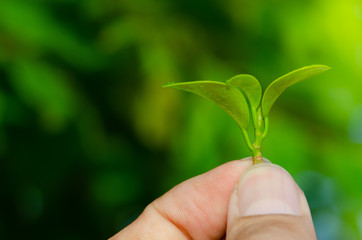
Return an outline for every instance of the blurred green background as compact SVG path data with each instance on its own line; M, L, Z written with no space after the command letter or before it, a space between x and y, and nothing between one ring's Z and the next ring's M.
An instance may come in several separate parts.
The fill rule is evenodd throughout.
M362 2L355 0L277 0L271 1L249 0L24 0L0 0L0 184L1 190L0 239L104 239L114 234L135 219L147 204L181 181L209 170L227 161L250 156L240 131L231 118L215 105L197 96L161 87L166 82L209 80L224 81L237 74L246 73L256 76L264 88L274 79L294 69L313 64L325 64L331 66L332 70L288 89L275 104L270 115L270 132L264 144L263 155L288 170L306 193L313 215L319 239L362 239Z

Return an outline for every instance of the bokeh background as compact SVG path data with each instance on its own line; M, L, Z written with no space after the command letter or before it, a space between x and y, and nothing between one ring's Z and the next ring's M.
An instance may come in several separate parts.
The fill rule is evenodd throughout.
M311 64L325 64L331 66L332 70L288 89L275 104L270 115L270 131L263 148L264 156L287 169L297 181L305 192L311 207L319 239L362 239L362 2L355 0L224 0L0 0L0 239L106 239L133 221L147 204L181 181L209 170L227 161L250 156L240 131L231 118L215 105L197 96L161 87L166 82L205 80L224 81L237 74L246 73L256 76L264 88L276 78L294 69Z

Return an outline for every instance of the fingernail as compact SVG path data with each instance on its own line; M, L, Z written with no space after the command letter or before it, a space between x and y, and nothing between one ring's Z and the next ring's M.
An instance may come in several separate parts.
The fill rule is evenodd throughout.
M271 161L263 157L262 160L263 158L263 163L271 163Z
M242 161L253 161L253 157L247 157L242 159L240 160ZM263 163L271 163L271 161L263 157L262 160L263 158Z
M299 196L299 191L295 182L288 172L276 165L270 164L258 164L260 165L255 165L248 169L241 178L236 190L237 202L239 210L239 217L258 215L275 214L280 214L301 215L301 206Z

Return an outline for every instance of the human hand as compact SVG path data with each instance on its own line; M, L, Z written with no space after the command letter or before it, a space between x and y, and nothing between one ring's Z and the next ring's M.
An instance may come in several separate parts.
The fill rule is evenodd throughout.
M134 222L114 236L109 240L135 240L139 239L156 240L166 239L179 240L195 239L199 240L223 239L232 240L275 239L312 240L317 239L314 228L308 204L303 193L288 173L277 165L266 163L251 166L252 162L251 157L246 159L228 162L208 172L190 179L178 185L146 207L144 211Z

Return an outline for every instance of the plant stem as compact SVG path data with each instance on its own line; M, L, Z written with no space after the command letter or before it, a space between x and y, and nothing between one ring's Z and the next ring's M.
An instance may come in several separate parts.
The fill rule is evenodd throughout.
M253 162L253 164L258 164L263 162L263 159L261 153L261 148L258 149L252 152Z
M245 140L250 151L253 152L254 149L252 144L251 143L249 136L246 130L244 129L242 129L242 132Z
M269 118L267 117L265 117L264 122L264 130L262 135L262 139L264 139L266 136L268 132L269 128Z
M251 107L252 118L254 129L257 129L258 127L258 113L257 109L256 109L253 107Z
M254 129L254 140L252 144L249 137L249 136L246 130L247 129L242 129L243 134L248 147L251 152L253 159L253 164L258 164L263 162L263 160L261 152L261 145L263 140L266 136L268 132L269 126L269 122L268 117L263 118L262 112L260 107L256 109L252 107L251 109L253 125Z
M261 144L263 140L263 135L261 129L264 123L262 115L261 108L259 108L253 113L257 116L253 117L254 123L254 139L252 155L253 159L253 164L256 164L264 162L263 161L261 153ZM264 125L264 131L265 129L266 125L265 127Z

